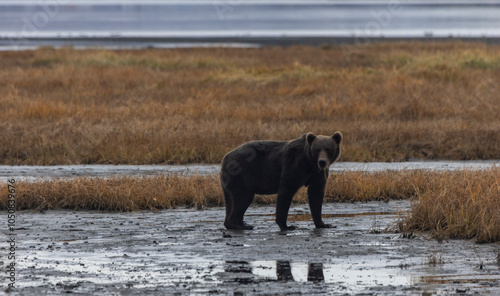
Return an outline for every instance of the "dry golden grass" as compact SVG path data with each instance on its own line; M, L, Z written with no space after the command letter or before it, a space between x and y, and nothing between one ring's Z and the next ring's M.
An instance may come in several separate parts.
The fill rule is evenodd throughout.
M224 206L224 201L219 176L198 176L165 175L146 177L122 177L96 178L84 177L42 180L36 181L16 181L18 210L31 209L58 209L91 210L132 211L146 209L166 209L185 206L192 207L217 206ZM376 173L348 172L335 175L329 178L325 195L326 201L333 202L385 200L411 198L418 191L427 191L429 185L428 180L434 174L414 171ZM257 195L255 201L262 204L274 203L276 199L276 195L262 196ZM307 202L307 194L304 187L298 193L294 200L299 203ZM5 192L0 192L0 209L6 209L8 192L5 185Z
M500 241L500 169L484 172L475 172L467 171L442 174L442 177L435 181L435 190L417 192L418 202L413 203L411 211L400 224L400 230L405 231L430 231L436 238L454 238L475 239L479 242L493 242Z
M127 164L218 162L226 152L245 141L260 139L289 140L309 131L321 134L330 134L339 129L345 136L343 161L398 161L410 158L445 159L499 159L500 122L498 98L500 75L500 48L495 45L453 42L447 43L410 42L377 44L362 47L346 60L341 47L299 47L251 49L214 48L126 51L55 49L47 48L34 51L0 52L0 164L23 164L32 165L104 163Z
M328 202L337 201L347 202L414 198L411 211L399 222L399 231L405 232L422 231L430 231L435 237L472 238L482 242L493 242L500 241L500 169L481 171L438 172L416 171L366 173L360 172L346 172L334 175L329 178L325 195ZM19 210L30 209L59 209L129 211L148 209L164 209L187 206L199 208L207 206L224 206L224 201L218 176L198 176L188 177L173 175L136 178L132 177L103 178L77 178L29 182L17 181L17 206ZM7 185L0 192L0 211L7 208ZM275 196L256 196L256 203L266 204L275 202ZM295 198L295 202L302 203L307 201L306 191L301 189Z
M197 207L223 205L223 196L217 176L200 176L186 177L175 175L167 175L151 177L129 177L97 178L81 177L70 179L44 180L33 182L17 181L16 205L19 210L32 209L40 210L45 209L99 210L110 211L132 211L148 209L168 209L182 206ZM7 209L7 192L5 189L5 199L0 201L0 209Z

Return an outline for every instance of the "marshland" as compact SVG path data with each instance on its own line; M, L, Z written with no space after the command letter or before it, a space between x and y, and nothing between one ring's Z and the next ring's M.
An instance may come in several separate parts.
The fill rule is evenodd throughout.
M413 159L479 160L500 158L500 125L498 97L499 86L500 52L495 45L456 42L442 43L411 42L374 44L351 51L347 60L343 46L242 48L202 48L155 50L84 50L43 48L33 51L1 52L0 87L1 136L0 163L12 165L110 164L162 164L219 163L225 153L246 141L262 139L289 140L309 131L328 135L339 129L345 136L340 161L402 161ZM55 208L129 210L145 208L169 208L181 205L203 206L223 204L216 177L192 177L165 176L156 178L80 179L29 183L19 204L24 208ZM498 188L497 170L467 173L487 182L481 185L460 173L396 173L397 183L391 173L372 174L346 173L332 176L326 199L341 201L405 198L428 198L432 200L443 194L449 199L463 198L477 200L471 195L478 194L496 206L495 192ZM482 222L497 229L484 239L497 241L500 233L499 217ZM458 236L473 237L483 230L477 227L459 227L464 233ZM424 229L446 228L448 224L431 226L412 220L411 226ZM449 194L461 187L465 196ZM145 193L131 191L144 187L150 188ZM480 223L475 219L468 219L468 223ZM1 205L6 206L6 194ZM477 217L485 217L480 210Z
M498 141L500 120L498 103L500 56L498 46L479 43L444 43L411 42L376 44L358 47L347 56L343 46L305 47L223 48L203 48L156 50L84 50L43 48L35 51L0 52L1 143L0 163L13 165L98 164L135 164L218 163L226 152L246 141L258 139L290 140L310 131L319 134L330 134L339 129L345 136L341 161L402 161L410 159L500 159Z
M402 162L410 160L500 160L500 125L498 95L500 88L500 53L498 45L458 42L394 42L365 45L350 53L348 59L343 46L300 47L151 49L145 50L56 49L48 47L32 51L0 52L0 165L63 165L106 164L121 165L218 164L226 152L246 141L263 139L290 140L310 131L328 135L339 129L343 135L341 162ZM349 171L331 173L325 195L327 216L334 208L369 207L372 212L391 204L392 215L381 219L383 227L363 226L363 234L397 237L396 243L408 238L421 240L432 245L442 241L487 243L487 255L474 258L470 273L476 272L475 265L484 264L490 272L484 278L499 278L495 248L500 240L500 170L493 166L487 169L447 171L413 170L369 172ZM129 220L138 215L188 215L182 209L208 217L200 228L221 230L223 217L215 214L224 204L218 175L189 175L168 174L156 176L131 176L85 177L17 180L16 204L19 216L26 214L28 220L47 212L66 217L66 213L89 215L120 215L120 219ZM271 215L275 196L257 196L252 210L256 216ZM399 261L402 269L450 263L446 256L424 263ZM251 243L251 234L229 234L237 249ZM294 199L294 209L306 208L307 197L304 189ZM0 188L0 209L7 209L8 187ZM335 233L350 234L342 227L352 222L339 221L338 230L319 236L331 238ZM267 221L258 224L257 236L264 236L263 232L276 226ZM311 228L310 221L302 224L294 243L309 235L303 229ZM432 252L421 251L418 256L431 259ZM247 261L256 261L257 254Z

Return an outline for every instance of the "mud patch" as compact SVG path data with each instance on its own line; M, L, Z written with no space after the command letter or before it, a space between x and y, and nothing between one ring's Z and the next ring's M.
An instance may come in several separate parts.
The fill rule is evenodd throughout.
M385 231L373 232L374 227L384 230L394 225L399 211L409 210L409 202L405 201L367 203L329 204L324 205L325 222L337 226L330 229L314 229L312 222L305 218L309 211L306 205L294 205L290 212L292 217L302 217L292 222L299 229L292 232L282 232L269 217L274 214L274 206L251 206L248 212L247 222L255 226L254 231L229 231L221 227L225 212L223 208L211 208L201 211L182 209L157 212L143 212L127 213L48 211L44 213L18 212L18 257L16 263L19 268L16 291L26 295L66 293L99 294L232 294L312 294L316 295L341 293L384 294L431 294L476 293L496 295L500 293L500 267L496 260L500 244L475 244L469 241L457 240L438 242L419 234L408 235ZM5 245L0 245L2 256L6 250ZM431 257L440 258L433 263ZM2 212L0 219L7 219ZM5 269L3 260L0 268Z
M334 218L353 218L359 216L366 216L389 215L395 215L395 213L393 212L364 212L360 213L349 213L327 214L322 214L323 219ZM310 213L305 213L303 214L289 214L288 219L288 221L312 221L312 217ZM257 215L248 215L251 216L256 216L275 217L275 213L271 214ZM266 219L266 221L274 221L274 219Z

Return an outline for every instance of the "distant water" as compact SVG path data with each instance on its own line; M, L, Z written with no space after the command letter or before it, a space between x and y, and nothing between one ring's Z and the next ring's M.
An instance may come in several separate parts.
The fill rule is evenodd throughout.
M128 47L168 47L183 44L187 46L210 46L224 44L231 46L257 46L265 44L326 43L358 43L368 39L387 38L474 38L495 40L500 38L500 1L381 1L377 0L359 1L258 1L230 0L190 1L117 1L113 0L89 1L74 0L14 1L0 0L0 48L15 49L43 45L103 46Z
M0 182L13 178L15 179L32 180L52 178L91 177L99 177L103 178L121 176L133 176L137 177L174 174L186 176L197 175L214 175L219 173L220 169L220 165L216 164L191 164L189 165L72 165L50 166L0 166ZM389 163L379 162L370 162L366 163L358 162L342 162L334 163L329 169L333 173L354 171L374 173L375 172L392 171L415 170L438 171L477 170L491 169L500 167L500 160L488 160L486 161L418 161Z

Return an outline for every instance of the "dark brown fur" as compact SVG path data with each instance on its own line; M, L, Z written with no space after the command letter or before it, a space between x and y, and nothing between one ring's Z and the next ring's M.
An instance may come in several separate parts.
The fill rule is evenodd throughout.
M296 228L292 226L287 226L287 216L293 197L300 187L304 186L308 187L308 200L314 223L317 228L326 228L331 226L322 222L321 212L325 186L328 175L329 166L340 157L340 143L343 136L337 131L333 136L316 136L312 133L304 134L299 138L287 142L275 141L259 141L249 142L242 145L225 155L222 161L221 176L221 181L226 203L226 217L224 225L229 229L254 229L243 222L243 216L253 199L255 194L278 194L276 209L276 222L282 230L291 230Z

